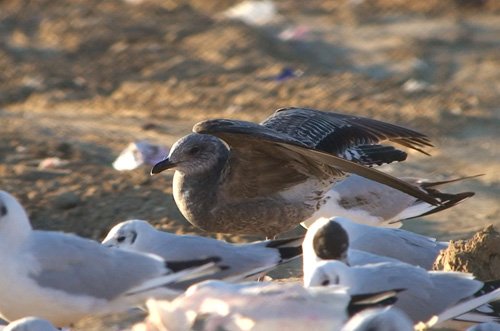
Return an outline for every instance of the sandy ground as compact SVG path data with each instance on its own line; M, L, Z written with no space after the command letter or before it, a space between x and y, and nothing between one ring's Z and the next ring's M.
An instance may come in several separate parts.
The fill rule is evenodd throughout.
M181 218L171 195L171 174L151 178L146 167L127 172L118 172L111 167L112 161L129 142L142 139L169 145L189 131L195 122L206 118L223 117L260 121L278 107L303 106L369 116L407 126L428 134L435 144L431 158L411 152L407 162L384 168L392 173L438 179L479 174L485 176L451 185L449 191L475 191L477 196L452 209L423 219L406 222L406 228L444 240L466 237L487 224L500 225L499 178L500 149L497 143L500 126L500 7L496 1L429 1L419 5L408 1L311 1L304 4L290 0L277 2L278 16L265 26L256 27L221 18L220 13L234 2L178 1L82 1L62 2L8 0L0 3L0 188L12 192L25 205L36 228L66 231L97 239L102 238L114 223L131 218L147 219L167 230L182 233L200 233ZM61 169L41 170L36 167L43 158L57 156L70 162ZM284 68L302 71L302 76L281 81L275 79ZM299 263L278 272L276 276L297 275ZM76 329L117 330L93 322ZM286 30L302 32L300 38L283 39ZM249 240L254 238L218 235L233 241Z

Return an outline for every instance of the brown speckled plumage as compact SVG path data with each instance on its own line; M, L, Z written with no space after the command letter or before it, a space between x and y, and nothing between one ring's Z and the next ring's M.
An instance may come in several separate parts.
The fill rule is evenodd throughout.
M189 222L207 231L240 234L256 234L270 237L291 229L312 215L321 204L325 192L337 181L343 178L345 173L354 173L392 187L431 203L436 203L434 199L411 185L398 179L365 166L383 162L388 163L401 160L401 155L405 153L392 147L378 145L380 141L389 140L417 150L430 145L428 138L417 132L393 125L365 118L298 108L288 108L277 112L261 124L225 119L200 122L193 127L194 133L182 138L174 145L168 158L155 166L151 173L157 173L169 168L174 168L174 197L179 208Z

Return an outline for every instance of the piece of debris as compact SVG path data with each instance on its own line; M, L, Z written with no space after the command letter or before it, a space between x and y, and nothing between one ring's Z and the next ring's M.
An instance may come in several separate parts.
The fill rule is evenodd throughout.
M496 280L500 278L500 234L491 224L489 226L478 232L470 240L463 240L451 241L449 246L446 250L442 250L435 262L433 268L435 270L453 271L468 272L473 274L477 278L482 281Z
M223 12L223 16L227 18L232 19L239 20L249 25L261 26L271 22L277 13L276 8L273 2L269 0L255 1L249 0L240 3L230 8Z
M301 41L305 40L310 39L310 28L306 26L302 25L298 25L300 26L294 26L286 28L286 29L279 33L278 38L284 41Z
M296 70L289 67L286 67L281 70L281 72L273 79L276 81L280 82L293 78L299 77L303 75L303 71L299 70Z
M162 160L167 156L169 150L165 146L153 144L145 140L130 143L120 154L117 159L113 163L113 167L117 170L122 171L135 169L142 165L153 165Z
M429 90L430 86L427 82L419 80L413 79L409 79L409 80L405 82L402 86L403 90L408 93L415 93L424 91Z
M38 165L38 169L53 169L62 167L68 164L69 163L67 160L63 160L58 157L49 157L40 161Z

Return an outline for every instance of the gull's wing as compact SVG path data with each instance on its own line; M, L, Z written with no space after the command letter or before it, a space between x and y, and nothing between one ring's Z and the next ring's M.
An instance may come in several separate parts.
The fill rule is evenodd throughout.
M141 286L158 287L169 283L168 279L170 271L170 264L174 264L174 269L182 269L174 262L166 262L160 258L153 255L147 255L130 251L108 248L94 241L71 235L52 232L36 231L32 234L32 243L27 253L33 257L34 263L29 277L40 286L65 292L71 295L81 295L104 299L109 301L126 294L130 291L140 292ZM154 286L150 285L152 281L161 279L162 282ZM162 281L164 275L166 281Z
M334 154L338 156L352 156L352 160L356 161L357 146L375 145L384 141L390 141L421 152L427 154L422 148L433 146L428 137L416 131L399 126L368 118L303 108L295 108L291 107L278 110L261 124L266 127L294 138L300 141L306 146Z
M434 205L440 204L436 199L414 186L387 174L347 160L338 156L308 147L295 138L255 123L242 121L222 119L217 119L198 123L193 128L194 132L214 135L225 141L231 147L231 152L234 156L230 167L239 168L237 172L233 170L235 186L256 196L264 190L268 193L277 192L303 182L312 176L325 180L341 176L344 172L353 173L399 190ZM242 187L238 183L250 183L248 187ZM263 185L256 185L261 181L265 181Z
M355 223L345 218L337 217L333 220L340 224L349 235L349 247L353 249L365 251L370 253L393 258L413 265L417 265L425 269L430 270L440 250L449 246L445 243L438 242L433 238L428 237L415 233L400 229L378 227Z
M229 276L251 276L256 268L266 268L271 269L283 262L300 256L302 251L300 246L304 236L284 239L261 241L236 245L212 238L190 235L177 235L155 230L149 238L144 238L135 245L128 248L157 255L168 261L171 265L174 261L187 261L195 259L199 259L215 257L219 259L217 265L224 267L221 271L210 275L210 279L224 279ZM141 233L140 236L148 235L146 233Z

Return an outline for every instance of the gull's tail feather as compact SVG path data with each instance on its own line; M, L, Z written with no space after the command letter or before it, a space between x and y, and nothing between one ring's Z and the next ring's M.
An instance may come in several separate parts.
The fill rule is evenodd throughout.
M200 259L187 260L177 261L167 261L165 262L165 266L170 270L175 273L183 270L195 267L204 265L210 263L217 263L221 261L222 260L218 257L214 256L215 257L211 257Z
M475 195L475 192L464 192L455 194L445 193L440 192L434 189L428 189L427 192L441 202L441 205L431 209L426 212L411 216L402 218L402 220L406 220L425 216L439 212L446 209L450 208ZM416 202L419 203L425 203L423 202Z
M483 174L478 174L476 175L467 176L463 177L460 177L448 180L438 181L419 181L418 184L424 189L430 188L456 182L475 178L480 177L485 175Z
M483 287L470 298L465 300L441 313L437 316L434 316L430 321L425 324L429 327L432 327L450 319L453 319L472 322L479 322L500 321L500 304L497 302L493 302L500 300L500 280L496 280L494 281L486 282Z
M372 293L368 294L352 295L351 300L347 309L350 316L351 316L365 309L378 307L382 307L392 305L397 301L397 294L400 292L405 290L403 289L394 289L394 290Z
M182 282L193 281L199 278L205 277L218 272L222 269L213 262L211 262L200 266L190 268L174 273L172 273L149 280L134 288L128 291L125 295L128 296L135 295L139 293L149 291L161 287L169 287L177 284Z
M278 250L281 258L281 262L285 262L298 257L302 256L302 243L304 239L304 236L298 236L298 237L270 240L265 246L269 248L274 248Z
M500 280L495 280L491 281L485 282L483 287L473 295L477 298L483 298L483 300L490 298L489 303L488 303L466 313L454 319L465 321L474 322L495 322L500 323Z

